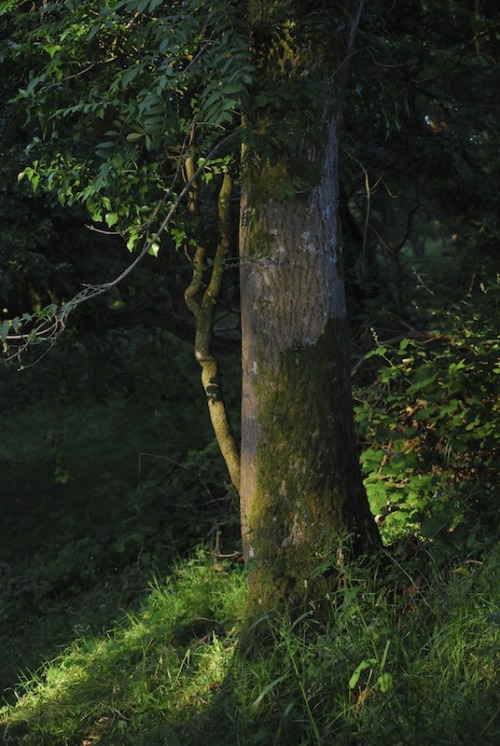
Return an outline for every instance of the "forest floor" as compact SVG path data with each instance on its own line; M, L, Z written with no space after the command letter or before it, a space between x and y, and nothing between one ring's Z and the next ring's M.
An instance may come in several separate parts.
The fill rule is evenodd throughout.
M385 516L386 550L367 564L335 569L336 582L327 598L311 600L297 619L264 616L240 639L247 582L239 553L237 505L212 438L191 352L164 335L112 333L91 355L92 341L65 340L40 366L0 375L0 395L6 404L1 448L3 516L0 526L0 673L4 704L0 711L0 734L4 741L35 746L104 746L310 744L494 744L500 741L500 558L489 464L482 453L492 440L489 379L483 380L493 350L482 320L482 353L450 359L445 346L420 347L410 340L391 349L380 342L365 365L381 364L366 375L357 391L357 420L372 509L379 513L382 487L388 508ZM406 407L425 396L432 433L443 439L457 417L455 444L461 471L452 473L452 455L437 444L432 465L409 454L428 453L428 428L415 423L409 437ZM391 432L393 466L373 477L373 466ZM468 359L467 381L476 376L479 396L472 400L455 363ZM432 468L437 487L430 497L425 475ZM482 483L475 465L479 457L484 465ZM405 503L401 497L401 475L406 475ZM477 343L468 331L467 350Z

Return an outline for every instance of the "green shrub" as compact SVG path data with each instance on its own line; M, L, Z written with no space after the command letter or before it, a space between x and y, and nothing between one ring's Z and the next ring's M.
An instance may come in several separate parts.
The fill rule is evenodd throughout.
M433 324L433 336L424 342L405 338L396 347L379 343L366 357L376 366L375 383L356 392L356 422L362 445L362 459L366 485L373 510L379 515L385 537L390 541L403 531L418 532L427 538L448 537L453 544L473 551L485 532L494 535L496 526L495 477L498 467L498 444L500 437L497 390L499 342L497 332L499 285L491 285L477 297L470 299L455 308Z

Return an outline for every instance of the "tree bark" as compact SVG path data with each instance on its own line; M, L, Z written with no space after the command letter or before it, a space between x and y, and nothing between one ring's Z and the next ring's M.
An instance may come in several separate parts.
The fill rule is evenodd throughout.
M223 177L218 199L218 215L219 241L214 254L207 286L203 290L203 279L207 267L205 247L201 244L197 246L193 260L193 273L192 280L185 292L185 300L196 321L195 348L195 357L201 368L201 378L207 401L212 426L232 483L236 490L240 491L240 453L227 414L219 372L218 362L212 352L212 340L215 308L220 295L224 265L229 250L231 179L227 171ZM186 166L189 179L193 172L192 159L187 159ZM191 203L196 210L196 198L193 194Z
M250 604L267 609L287 603L300 606L306 598L317 597L326 587L323 570L336 563L338 548L349 546L357 554L374 549L379 543L378 531L371 514L361 476L353 423L347 319L341 254L338 241L338 200L339 194L338 149L339 128L337 107L333 98L323 107L326 136L302 142L298 157L308 162L309 172L316 171L315 185L280 199L275 194L286 194L280 160L262 158L257 169L251 151L243 150L240 236L243 390L242 408L241 493L242 533L245 559L251 563Z

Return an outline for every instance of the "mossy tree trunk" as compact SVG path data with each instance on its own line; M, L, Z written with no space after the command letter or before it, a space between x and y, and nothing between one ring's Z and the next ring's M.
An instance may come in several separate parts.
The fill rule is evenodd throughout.
M338 197L339 81L322 89L327 92L321 104L322 120L291 151L289 140L279 153L265 154L265 149L243 148L242 193L240 236L243 380L241 475L242 527L245 559L252 562L251 600L267 609L286 603L295 605L322 592L326 584L322 570L335 561L339 545L350 546L355 553L370 552L379 544L378 532L371 514L361 476L353 424L347 319L338 224ZM274 24L274 39L301 73L297 55L306 47L299 43L290 51L290 23L279 39ZM277 57L275 68L271 52L261 66L267 73L271 68L276 76L289 73ZM329 61L324 78L331 79L331 64L338 65L338 58Z

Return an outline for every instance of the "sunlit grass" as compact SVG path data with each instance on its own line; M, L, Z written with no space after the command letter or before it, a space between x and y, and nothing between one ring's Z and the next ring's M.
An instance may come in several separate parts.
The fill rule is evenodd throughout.
M91 353L78 337L67 336L39 365L24 371L0 367L0 396L4 410L0 456L5 511L0 529L0 690L11 688L25 667L36 668L73 639L76 634L99 632L111 626L120 609L134 609L155 572L166 575L175 555L184 554L204 540L216 537L212 527L224 523L226 548L233 505L225 501L224 470L221 455L214 449L209 419L191 348L165 335L143 331L126 333L110 332L101 338L97 349L93 338L83 338ZM170 360L167 372L164 365L166 354Z
M77 639L65 652L26 680L15 704L2 710L2 724L8 736L34 746L73 744L132 745L183 744L282 744L288 746L304 744L451 744L476 742L493 746L500 735L499 684L499 551L492 551L479 563L450 562L445 568L435 565L431 551L423 549L419 562L400 567L390 562L384 570L355 566L346 571L337 590L315 607L311 605L298 620L264 617L239 640L246 595L245 576L240 567L216 564L210 554L201 553L179 566L171 578L154 584L140 611L126 615L108 634Z
M168 720L176 722L177 714L204 706L223 679L235 651L236 629L245 599L245 580L241 571L215 566L204 558L180 564L175 579L155 583L148 598L139 612L128 615L105 636L77 640L61 656L46 664L40 672L24 682L25 690L13 708L4 712L10 733L19 738L27 728L22 743L64 743L68 734L78 734L77 738L95 740L136 728L145 713L152 718L168 713Z

